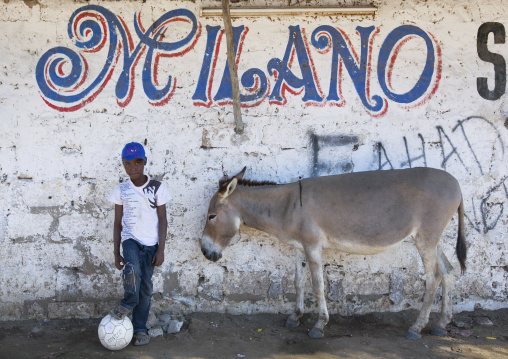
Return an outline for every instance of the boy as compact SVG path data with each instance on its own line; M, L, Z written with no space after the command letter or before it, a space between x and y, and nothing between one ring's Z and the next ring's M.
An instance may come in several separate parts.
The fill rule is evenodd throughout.
M160 266L164 260L164 252L167 228L166 209L166 203L172 199L165 185L144 174L144 169L147 160L143 146L135 141L124 146L122 153L122 163L130 181L120 183L107 199L115 204L114 236L114 247L115 265L118 270L123 270L124 296L120 304L109 313L117 319L122 319L132 311L132 320L135 337L134 345L147 345L150 338L148 334L146 324L149 313L153 286L152 281L154 266ZM120 244L122 245L123 257L120 253Z

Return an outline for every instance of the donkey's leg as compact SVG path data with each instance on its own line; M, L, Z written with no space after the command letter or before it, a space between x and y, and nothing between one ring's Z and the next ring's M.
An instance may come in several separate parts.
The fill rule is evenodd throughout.
M406 339L420 339L421 335L419 334L428 322L429 316L434 298L438 287L441 281L441 274L438 265L436 245L425 246L428 243L419 243L418 237L414 239L416 244L424 265L426 276L426 287L424 295L422 308L415 323L411 326L406 335Z
M290 315L286 322L286 327L293 328L299 326L299 318L303 315L304 311L304 292L305 280L304 269L306 265L306 260L305 255L301 249L296 249L295 277L294 285L296 292L296 298L295 309L294 313Z
M442 277L442 293L441 314L440 318L433 329L431 334L440 336L447 335L446 326L451 320L452 316L452 298L455 278L454 275L454 271L452 266L439 246L437 247L438 264Z
M319 314L318 320L311 331L309 332L309 336L313 338L322 338L324 335L324 326L328 323L329 317L324 292L323 266L322 263L322 251L320 247L316 248L306 248L306 253L311 273L313 291L317 298Z

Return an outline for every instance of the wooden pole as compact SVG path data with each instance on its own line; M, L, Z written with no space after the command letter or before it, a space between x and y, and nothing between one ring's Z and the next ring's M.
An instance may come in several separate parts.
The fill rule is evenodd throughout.
M232 24L230 14L229 0L222 0L222 11L224 24L226 33L227 51L227 57L231 80L233 96L233 108L235 123L235 132L239 134L243 133L244 129L244 125L241 116L240 95L238 75L236 69L236 55L234 49L234 42Z

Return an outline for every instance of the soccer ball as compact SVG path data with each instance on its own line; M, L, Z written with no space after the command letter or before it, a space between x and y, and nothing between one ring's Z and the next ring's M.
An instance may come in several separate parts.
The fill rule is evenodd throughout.
M114 318L109 314L101 320L98 329L98 334L101 344L106 348L110 350L120 350L126 347L130 342L133 336L133 328L132 324L130 320L127 316L124 319L120 320Z

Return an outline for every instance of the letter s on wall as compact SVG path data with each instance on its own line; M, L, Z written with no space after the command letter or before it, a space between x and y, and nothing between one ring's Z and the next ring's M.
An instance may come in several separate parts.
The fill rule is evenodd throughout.
M506 88L506 63L504 57L499 54L490 52L487 47L487 42L489 33L494 33L494 44L505 44L505 29L502 24L494 22L488 22L481 25L478 30L477 39L477 50L479 58L484 61L494 64L495 78L495 83L494 90L491 91L488 89L487 78L483 77L477 78L477 89L479 94L485 99L494 101L499 99L505 92Z

